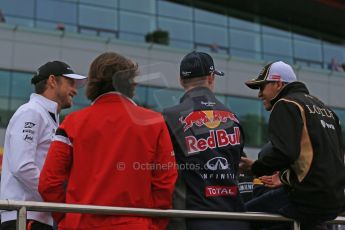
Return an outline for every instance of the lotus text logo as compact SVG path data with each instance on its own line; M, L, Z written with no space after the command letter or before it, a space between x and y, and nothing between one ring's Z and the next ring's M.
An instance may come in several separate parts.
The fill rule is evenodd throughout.
M222 157L216 157L211 159L206 163L206 167L211 170L213 171L218 170L225 170L229 168L229 165L227 159Z

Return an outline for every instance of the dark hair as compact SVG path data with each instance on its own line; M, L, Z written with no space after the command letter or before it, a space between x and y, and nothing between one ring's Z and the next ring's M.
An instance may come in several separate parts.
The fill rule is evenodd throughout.
M204 85L207 80L207 76L203 76L201 77L196 77L188 79L182 79L184 78L179 79L181 80L181 84L184 88L195 87Z
M43 94L47 88L47 82L49 78L45 79L44 79L40 81L39 81L36 83L35 84L33 83L31 84L34 84L34 89L35 87L35 93L39 94ZM58 83L61 79L60 76L55 76L55 77Z
M34 83L35 93L39 94L43 94L44 92L47 88L47 80L49 79L45 79L41 81L40 81L35 84Z
M133 97L135 85L133 80L137 73L138 65L133 61L113 52L107 52L98 56L92 63L89 70L88 81L86 88L86 94L87 98L93 101L102 94L113 91L117 91L131 98Z

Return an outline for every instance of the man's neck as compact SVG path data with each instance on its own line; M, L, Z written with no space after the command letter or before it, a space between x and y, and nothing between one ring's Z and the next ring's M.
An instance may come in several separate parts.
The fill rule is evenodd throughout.
M191 90L196 88L205 87L211 90L212 92L212 89L209 85L205 84L201 85L197 85L191 86L184 88L185 92L187 92Z

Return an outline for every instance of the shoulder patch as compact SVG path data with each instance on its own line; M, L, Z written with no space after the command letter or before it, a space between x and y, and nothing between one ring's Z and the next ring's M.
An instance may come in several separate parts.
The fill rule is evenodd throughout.
M24 124L24 128L33 128L36 124L32 122L25 122Z
M34 127L36 124L32 122L28 121L26 122L24 122L24 126L22 132L23 140L29 143L32 143L34 140L34 136L35 132Z

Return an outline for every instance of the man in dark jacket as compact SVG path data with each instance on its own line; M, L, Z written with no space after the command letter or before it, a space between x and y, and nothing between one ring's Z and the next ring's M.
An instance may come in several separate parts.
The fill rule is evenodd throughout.
M280 188L268 192L247 204L248 211L261 211L281 214L301 222L302 229L315 229L315 226L325 221L334 219L342 208L344 201L345 170L344 165L341 139L341 128L339 120L336 114L317 98L311 95L303 82L296 81L296 76L291 66L279 61L266 65L257 78L246 82L247 87L254 89L259 89L258 97L262 100L265 108L271 112L269 123L269 137L272 147L266 148L259 159L254 162L247 158L242 158L243 168L250 168L256 176L273 175L270 187L274 187L274 182L277 176L282 184ZM277 170L280 173L274 174Z
M215 70L212 57L206 53L198 52L191 52L184 57L180 66L180 82L186 92L182 97L179 105L164 110L163 114L167 123L172 140L179 171L179 176L174 196L173 205L175 209L218 211L228 211L233 212L244 211L244 206L239 194L238 185L238 171L240 158L244 145L244 136L239 122L235 114L217 100L213 92L215 75L225 75L222 72ZM247 229L249 224L237 221L194 219L187 219L185 227L189 230L235 229L240 230ZM170 229L184 229L183 220L181 225L170 226Z

